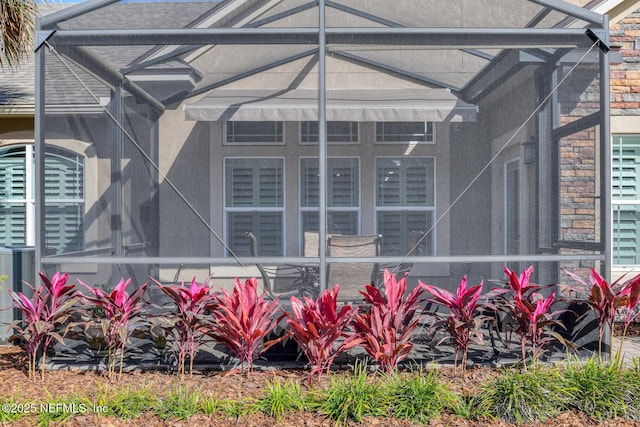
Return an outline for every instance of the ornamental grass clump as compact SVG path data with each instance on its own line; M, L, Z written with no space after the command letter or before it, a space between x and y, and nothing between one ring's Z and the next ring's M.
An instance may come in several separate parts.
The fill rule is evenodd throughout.
M304 396L299 382L289 379L283 382L275 376L273 380L266 383L266 388L262 395L257 400L254 405L256 409L281 421L286 414L293 412L300 412L306 410L306 400Z
M572 407L584 413L601 420L611 419L618 417L633 419L638 419L640 412L638 405L638 377L630 372L621 368L619 363L614 359L604 362L599 358L591 358L583 363L578 361L569 363L564 373L566 379L576 391L571 402Z
M202 404L203 396L199 388L191 389L188 386L183 384L174 387L171 391L161 398L157 399L153 407L154 413L163 420L174 419L185 420L195 415L203 412Z
M96 406L106 408L106 412L102 413L95 413L99 416L114 416L121 419L130 420L140 417L144 413L152 409L158 398L156 394L149 385L143 384L128 385L123 387L112 388L109 383L103 385L99 383L97 389L95 399L90 402L90 407Z
M12 322L9 326L9 330L15 330L15 337L23 341L26 347L28 358L28 377L34 380L36 373L37 354L41 354L41 379L44 380L46 354L55 339L59 343L64 344L63 338L59 332L63 324L70 319L73 307L78 301L78 297L74 289L75 285L67 285L68 274L56 272L50 279L44 273L39 273L42 283L38 288L27 284L33 291L33 295L29 297L21 292L15 292L9 289L8 292L12 299L12 307L18 309L22 315L22 319Z
M78 280L90 293L82 296L86 301L101 312L103 318L88 318L85 322L85 328L98 327L103 333L108 343L108 372L111 379L115 373L116 357L119 352L119 370L118 379L122 376L124 353L132 331L142 320L142 313L146 303L143 298L147 288L146 282L130 294L125 290L131 284L131 279L125 280L121 279L111 292L107 293L98 287L93 288Z
M337 423L343 423L352 422L361 423L364 417L381 417L386 416L388 409L388 403L384 389L377 384L370 380L365 366L357 362L351 375L332 375L331 383L315 394L315 405L321 413Z
M480 401L478 405L487 409L490 415L504 420L510 423L536 423L555 416L568 408L576 393L576 389L563 378L563 372L559 370L536 368L525 372L515 369L502 370L500 376L482 385L478 397Z
M307 297L303 298L304 302L293 296L291 298L291 312L284 311L290 335L307 358L311 367L308 378L311 383L314 375L319 376L328 371L336 357L341 353L358 345L363 341L360 337L348 329L358 312L358 308L350 305L343 305L338 311L337 304L339 285L335 285L333 289L327 289L314 300Z
M201 284L196 283L195 276L188 288L183 281L181 285L164 285L153 279L163 293L169 297L173 304L164 314L153 319L154 323L163 328L172 339L173 351L176 356L179 375L185 375L185 367L187 356L189 360L189 376L193 371L193 362L211 326L211 322L208 313L215 308L216 295L206 281Z
M407 373L393 373L387 377L384 386L385 392L388 396L389 415L395 418L408 420L425 424L429 423L430 419L439 415L448 408L453 407L457 400L457 396L446 386L440 380L436 369L425 370L421 368Z
M221 293L215 295L215 307L212 313L213 319L209 334L213 338L227 347L240 361L244 373L245 363L250 373L255 358L272 346L283 340L287 336L265 342L265 338L273 331L282 318L278 317L279 308L277 299L269 301L265 298L265 292L259 295L257 291L258 284L256 278L249 278L243 283L237 278L232 294L221 288Z
M387 373L396 370L399 362L408 356L413 348L414 331L418 327L422 310L420 309L421 297L424 292L423 286L418 286L405 295L407 289L406 274L399 280L385 268L384 275L384 294L374 286L365 285L366 290L360 292L364 297L365 303L370 307L356 315L353 324L355 330L360 336L362 340L361 346L376 362L382 371Z

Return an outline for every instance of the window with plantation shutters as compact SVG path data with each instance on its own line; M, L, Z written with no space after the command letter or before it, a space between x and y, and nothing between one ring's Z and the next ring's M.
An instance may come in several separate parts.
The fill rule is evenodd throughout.
M283 158L226 158L225 163L225 206L227 241L229 248L238 256L250 256L246 233L251 232L256 236L258 243L258 255L263 256L282 256L284 251L283 221L284 215L284 173Z
M26 206L29 201L27 197L27 178L25 158L27 149L23 146L0 150L0 226L4 232L0 235L0 244L4 246L15 245L25 245L27 242L27 233Z
M376 158L376 214L377 232L383 236L382 243L382 253L389 256L400 255L433 255L433 239L434 231L430 231L433 224L433 217L435 209L434 177L435 167L433 158L423 157L399 157L395 158Z
M359 158L327 158L327 222L328 232L350 235L358 234L360 202L359 186ZM301 220L303 231L319 231L319 164L317 158L300 158L300 204Z
M612 183L613 231L613 263L620 265L640 265L640 239L638 226L640 218L640 190L639 186L640 174L640 135L619 135L613 137Z
M57 254L78 251L84 249L84 169L82 157L66 151L52 149L45 154L44 194L45 198L45 219L44 254ZM1 245L32 245L35 225L33 217L34 205L34 159L32 146L18 146L0 150L0 224L3 228L4 232L0 241Z
M84 173L83 162L81 157L58 151L51 151L45 157L44 180L45 214L45 225L44 242L47 254L55 254L81 251L84 247L84 187L83 179Z

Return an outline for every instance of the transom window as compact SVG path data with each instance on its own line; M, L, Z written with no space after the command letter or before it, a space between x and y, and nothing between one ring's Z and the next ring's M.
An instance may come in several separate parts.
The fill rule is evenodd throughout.
M226 144L284 144L283 122L279 121L228 121L226 124Z
M258 243L258 255L263 256L281 256L284 252L284 229L283 225L284 215L284 164L282 158L226 158L225 163L225 210L227 241L230 248L237 255L246 256L250 255L246 233L251 232L256 236Z
M612 182L613 186L612 195L613 219L613 263L619 265L640 265L640 187L639 183L640 175L640 135L619 135L613 137L613 156L612 163L613 169Z
M433 143L434 139L432 122L376 122L376 143Z
M327 222L328 232L352 235L358 234L360 197L359 190L359 158L327 158L327 165L328 180L327 185ZM317 158L300 158L300 204L301 220L303 231L319 231L319 164Z
M358 143L358 122L340 121L329 121L327 124L326 137L328 143L340 143L353 144ZM318 122L304 121L300 123L301 135L301 143L306 144L318 143L319 139L319 131Z
M393 157L393 158L376 158L376 212L377 232L383 236L382 243L382 254L389 256L422 255L433 255L433 236L435 231L431 230L435 208L435 160L430 157Z

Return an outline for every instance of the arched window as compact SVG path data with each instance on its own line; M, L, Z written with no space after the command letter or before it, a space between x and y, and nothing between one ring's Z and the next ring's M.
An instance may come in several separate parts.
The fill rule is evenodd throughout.
M49 254L65 253L82 250L84 246L84 158L63 149L48 148L45 158L44 192L46 205L45 218L44 253ZM31 246L35 244L35 174L33 145L22 145L0 149L0 226L4 232L0 236L0 245L26 245Z

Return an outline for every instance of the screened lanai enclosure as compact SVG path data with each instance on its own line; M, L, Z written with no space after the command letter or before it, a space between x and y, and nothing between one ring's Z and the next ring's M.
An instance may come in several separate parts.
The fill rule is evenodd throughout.
M165 283L211 279L216 286L232 287L235 278L258 277L273 295L313 294L339 283L345 298L356 298L358 285L380 281L384 267L398 274L408 272L410 281L455 287L464 274L474 283L498 284L504 281L503 266L518 270L533 265L538 283L562 283L561 267L583 274L590 266L607 273L610 253L609 233L608 25L606 17L590 10L596 2L584 0L244 0L198 1L91 0L41 18L38 23L36 129L36 269L67 272L87 283L111 286L124 276L141 285L151 276Z

